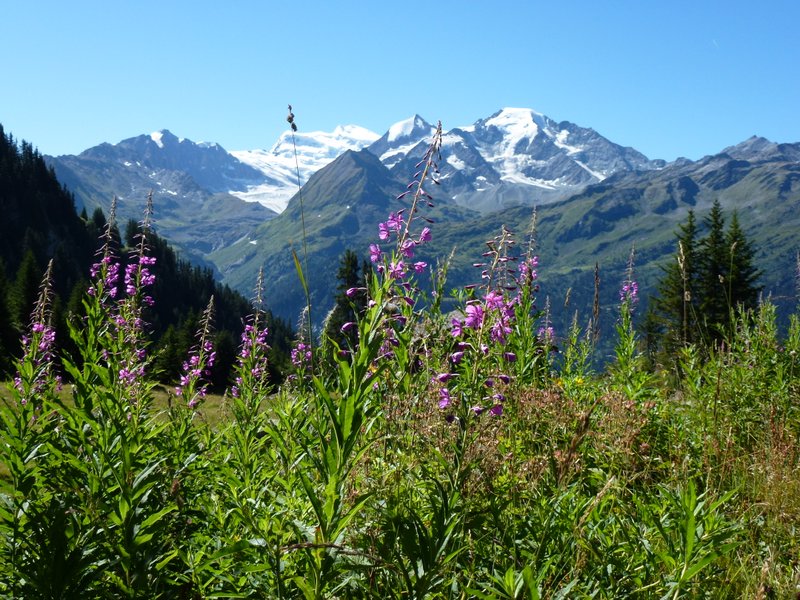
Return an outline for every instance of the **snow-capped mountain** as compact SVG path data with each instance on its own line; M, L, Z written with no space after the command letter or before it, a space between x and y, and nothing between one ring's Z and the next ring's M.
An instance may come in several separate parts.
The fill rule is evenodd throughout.
M319 131L304 133L295 133L293 142L291 132L285 132L270 150L254 150L234 151L230 154L243 163L259 171L265 179L260 182L254 182L241 189L229 190L232 195L249 202L257 202L277 212L283 211L291 197L298 191L298 169L301 185L305 184L311 175L348 150L359 150L376 141L379 135L369 130L355 125L337 126L332 133ZM295 158L295 146L298 152Z
M635 150L614 144L593 130L564 121L559 123L533 110L525 108L504 108L488 118L446 132L443 138L440 199L488 212L516 204L544 204L563 198L605 178L613 173L660 168L664 161L652 161ZM382 136L357 126L338 127L332 132L295 133L298 157L296 162L291 134L286 132L270 150L234 151L232 155L261 172L265 179L228 191L245 201L256 201L280 213L297 190L297 169L299 165L301 184L305 183L311 175L346 151L366 148L400 177L411 177L436 128L420 116L416 115L392 125Z
M407 156L411 154L419 144L429 142L436 128L418 115L392 125L382 137L369 146L369 151L378 157L385 166L391 168Z
M382 136L357 125L338 126L331 132L285 132L269 150L246 150L229 152L216 143L195 143L164 130L89 149L79 155L49 158L61 180L72 188L79 202L91 210L97 205L107 211L111 196L118 196L120 218L140 218L143 199L153 190L162 232L183 248L202 255L210 248L217 250L248 236L254 226L284 211L300 184L347 151L369 150L399 180L411 179L436 127L418 115L392 124ZM558 123L530 109L507 108L467 126L451 129L444 134L437 201L456 204L486 213L517 205L542 205L567 197L615 173L654 169L663 165L663 161L651 161L637 151L614 144L596 132L567 122Z
M471 125L452 129L443 136L441 174L442 192L457 203L487 212L513 204L545 204L567 196L620 171L647 170L663 166L663 161L652 161L637 151L614 144L593 130L565 122L558 123L535 111L524 108L504 108L488 118L479 120ZM409 170L413 156L405 160L394 161L391 168ZM412 154L419 155L421 148L417 148Z

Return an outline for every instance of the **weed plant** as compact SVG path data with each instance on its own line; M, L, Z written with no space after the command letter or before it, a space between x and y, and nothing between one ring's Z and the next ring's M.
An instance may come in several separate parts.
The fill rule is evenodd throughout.
M348 327L356 333L352 347L331 346L331 357L316 358L305 339L292 356L297 372L281 390L269 387L260 283L252 315L244 324L237 367L221 419L206 419L205 386L215 356L212 344L213 304L206 310L195 345L166 407L156 402L145 318L151 283L146 217L136 254L124 274L110 249L110 221L84 303L86 317L73 321L70 334L79 354L56 359L48 270L1 415L0 460L5 469L0 500L0 597L9 598L729 598L792 598L800 584L800 403L800 319L794 318L785 339L778 337L774 309L765 302L756 313L736 312L729 337L714 349L682 348L680 384L646 369L634 323L637 289L632 268L622 285L615 358L604 374L591 371L595 332L578 324L561 337L548 325L548 310L537 310L539 260L530 242L519 248L512 232L504 228L475 259L476 284L455 292L461 310L443 315L447 264L432 267L421 258L435 228L424 212L434 199L441 126L396 209L379 226L370 253L376 273L368 282L368 305ZM72 398L63 399L57 364L72 383ZM426 298L415 282L429 272L434 277Z

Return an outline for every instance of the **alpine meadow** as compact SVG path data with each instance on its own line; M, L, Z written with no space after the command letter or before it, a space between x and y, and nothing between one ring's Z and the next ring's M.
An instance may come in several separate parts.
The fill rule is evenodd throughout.
M0 372L6 380L0 398L0 598L264 598L341 599L792 598L800 594L800 210L800 146L753 138L700 160L658 161L566 121L558 123L530 109L504 109L470 126L446 130L415 115L379 135L351 126L326 136L303 135L289 106L288 129L271 152L233 152L161 132L87 150L79 156L46 157L0 130Z

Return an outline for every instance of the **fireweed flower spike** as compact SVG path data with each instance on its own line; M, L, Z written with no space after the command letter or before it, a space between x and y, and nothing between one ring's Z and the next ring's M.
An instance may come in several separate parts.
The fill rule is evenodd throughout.
M198 343L190 352L188 359L183 363L180 383L175 389L176 394L184 399L189 408L194 409L206 395L208 385L206 382L215 363L216 357L211 339L214 314L214 297L212 296L202 316L199 330L197 335Z
M235 369L235 383L229 390L234 399L233 406L234 415L238 422L250 422L258 412L261 401L266 397L270 390L268 354L271 349L267 343L268 331L264 319L262 292L264 276L262 267L258 275L253 306L253 314L248 317L245 322Z
M620 290L620 302L627 305L632 308L634 304L638 301L638 284L633 277L634 268L635 248L632 247L628 263L628 267L626 273L626 278Z
M143 220L139 224L139 230L136 235L137 243L130 255L128 263L124 271L123 283L125 294L117 300L117 304L111 316L117 331L117 338L125 341L117 350L117 360L119 367L117 373L117 380L123 391L123 397L136 406L142 398L145 391L143 386L148 362L146 347L147 340L144 308L154 306L154 300L147 290L155 284L156 276L150 269L156 264L156 258L149 255L147 236L150 231L153 207L151 194L149 194Z
M32 313L28 333L22 337L23 356L18 365L17 372L14 378L14 386L19 394L21 405L33 404L35 408L39 407L42 394L55 383L55 391L60 387L60 377L52 378L55 338L55 331L51 324L52 288L52 259L49 263L42 281L38 297Z

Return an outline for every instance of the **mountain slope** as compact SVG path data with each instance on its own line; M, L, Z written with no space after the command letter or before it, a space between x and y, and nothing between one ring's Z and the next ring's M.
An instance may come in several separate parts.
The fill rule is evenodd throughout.
M268 305L279 315L295 318L304 304L304 298L292 258L292 251L296 252L307 271L304 275L310 286L313 306L317 307L314 319L318 325L333 302L332 290L336 287L335 275L340 257L346 249L352 249L366 257L369 244L378 241L378 223L385 220L388 213L404 207L395 197L406 187L406 182L399 180L368 150L348 151L313 175L302 189L302 193L294 196L283 213L258 228L250 240L243 240L233 246L211 253L210 258L223 274L224 281L243 290L252 285L254 275L263 264L269 283ZM443 221L462 221L472 213L466 209L445 205L431 210L426 216ZM303 222L308 258L305 265Z
M265 179L262 183L249 184L243 190L235 189L231 192L234 196L250 202L258 202L278 213L284 210L292 196L296 193L298 184L298 169L301 184L305 184L311 175L348 150L359 150L373 142L379 136L364 128L353 125L335 127L334 132L284 133L270 150L234 151L230 153L242 162L259 171Z
M275 213L256 203L247 203L228 194L226 190L264 179L260 172L238 160L217 144L198 144L179 138L165 130L147 136L143 135L125 140L115 145L103 144L85 151L77 156L46 157L61 182L74 193L79 207L84 206L90 211L99 206L107 215L113 197L117 197L117 218L123 222L128 219L140 220L143 213L146 197L152 191L154 199L156 229L196 262L205 262L205 255L212 250L226 246L247 235L265 220L275 217Z
M586 321L592 305L594 263L600 264L602 312L606 329L615 323L617 292L624 277L631 249L635 248L636 275L645 298L660 278L660 266L674 255L674 233L690 208L696 211L699 222L718 197L728 218L734 209L759 249L756 258L765 275L763 283L777 302L785 304L793 293L794 258L800 243L800 163L792 159L800 149L799 144L782 144L770 149L750 141L696 162L680 160L658 169L618 172L568 198L543 205L537 211L537 251L541 256L542 300L549 295L556 324L563 330L576 309ZM306 213L310 279L314 282L315 303L324 304L322 299L333 295L336 261L346 247L366 256L369 243L378 243L377 224L399 206L392 200L413 173L401 177L396 166L391 172L365 152L345 155L315 175L303 189ZM304 301L291 261L290 246L302 255L299 197L295 196L284 214L261 227L249 245L245 241L211 256L230 284L245 288L253 281L259 264L264 263L268 278L280 283L270 301L278 313L285 316L296 315ZM432 242L425 247L426 259L445 258L457 247L449 275L449 288L481 280L471 263L479 261L484 242L498 234L503 224L515 231L521 244L529 228L534 209L523 204L481 214L438 199ZM569 289L569 309L560 308Z

